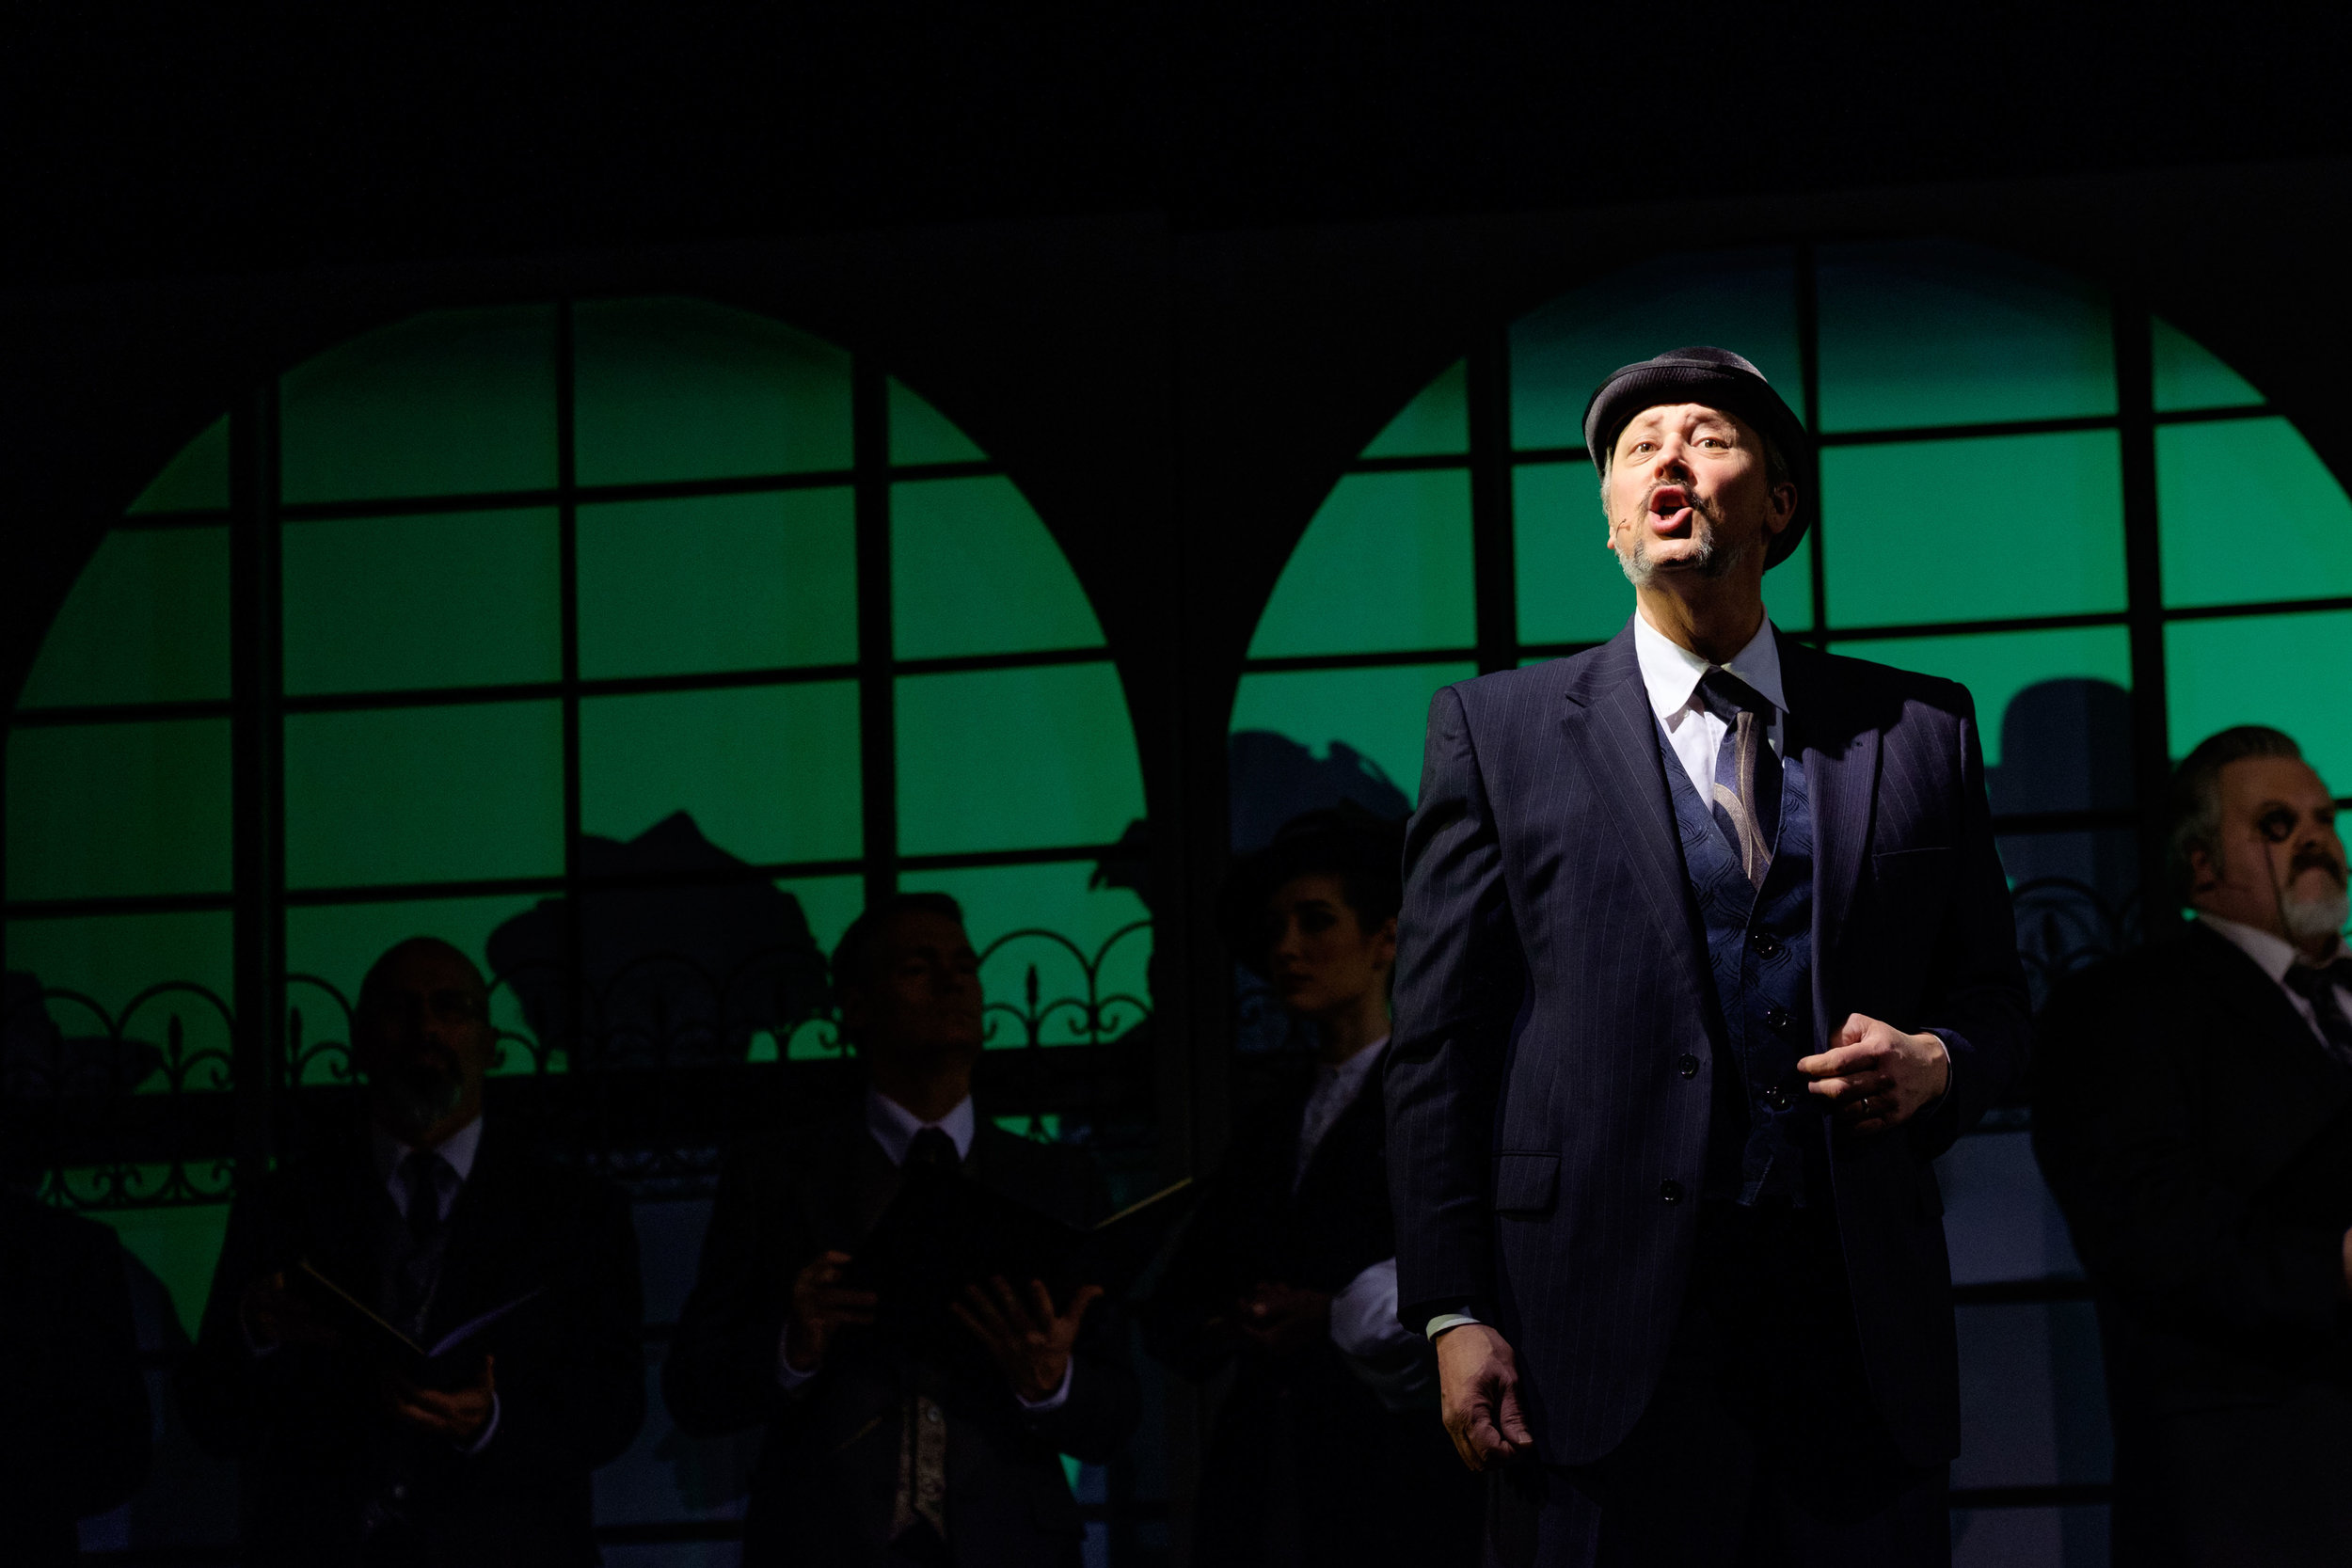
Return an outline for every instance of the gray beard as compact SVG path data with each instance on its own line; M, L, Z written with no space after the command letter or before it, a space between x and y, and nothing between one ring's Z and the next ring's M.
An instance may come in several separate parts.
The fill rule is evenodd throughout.
M1695 549L1676 567L1705 580L1718 579L1730 574L1746 558L1745 547L1724 547L1714 528L1714 518L1693 505ZM1635 545L1630 552L1617 554L1624 576L1637 590L1648 587L1661 568L1649 556L1650 537L1636 523Z
M2334 889L2315 896L2304 898L2282 897L2280 903L2281 913L2290 937L2297 942L2310 941L2325 936L2340 934L2348 919L2352 919L2352 897L2343 889Z
M411 1132L421 1132L438 1122L455 1109L464 1097L465 1082L462 1075L444 1076L437 1073L420 1073L409 1075L371 1078L370 1091L389 1121Z

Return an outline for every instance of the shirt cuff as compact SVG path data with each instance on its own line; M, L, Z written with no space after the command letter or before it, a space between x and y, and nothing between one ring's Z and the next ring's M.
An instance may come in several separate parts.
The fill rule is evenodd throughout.
M494 1390L489 1418L481 1433L473 1442L461 1448L460 1451L466 1458L477 1455L489 1444L499 1426L501 1412L501 1398Z
M1057 1389L1041 1401L1033 1402L1015 1393L1016 1401L1025 1412L1034 1415L1049 1412L1059 1408L1067 1402L1074 1374L1075 1358L1073 1354L1066 1362L1064 1374Z
M1397 1320L1398 1295L1396 1259L1390 1257L1367 1266L1332 1298L1329 1312L1329 1335L1335 1346L1347 1355L1362 1359L1376 1359L1415 1342L1416 1337Z
M1438 1314L1429 1319L1424 1330L1426 1338L1433 1342L1446 1331L1460 1326L1478 1323L1482 1321L1466 1312L1456 1311Z
M782 1392L791 1393L816 1377L822 1365L803 1370L795 1368L790 1364L786 1350L788 1328L779 1331L777 1364L777 1382Z

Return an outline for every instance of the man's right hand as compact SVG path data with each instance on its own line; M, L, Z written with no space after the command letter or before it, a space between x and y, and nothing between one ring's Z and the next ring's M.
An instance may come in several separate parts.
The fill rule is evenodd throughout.
M332 1346L340 1342L340 1336L317 1321L308 1302L287 1291L283 1272L259 1276L248 1282L240 1299L241 1318L248 1344L257 1352L287 1346Z
M785 1360L795 1373L811 1373L820 1367L833 1336L841 1328L872 1323L876 1303L875 1291L843 1288L838 1281L850 1258L844 1252L827 1251L803 1268L794 1282L784 1348Z
M1443 1422L1466 1465L1475 1472L1531 1449L1534 1440L1520 1413L1515 1356L1511 1347L1496 1330L1483 1323L1464 1323L1444 1331L1436 1340Z

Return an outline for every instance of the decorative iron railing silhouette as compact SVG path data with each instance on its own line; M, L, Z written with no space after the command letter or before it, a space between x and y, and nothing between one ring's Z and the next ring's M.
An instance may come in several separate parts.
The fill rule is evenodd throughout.
M617 1179L644 1188L707 1183L725 1132L789 1109L782 1080L840 1078L850 1051L829 1002L772 1032L743 1027L754 1007L730 1006L759 981L773 953L755 954L718 975L680 954L648 953L595 984L546 964L491 980L498 1053L493 1064L492 1102ZM10 1180L34 1180L52 1202L83 1209L133 1209L224 1202L232 1185L237 1016L230 1002L203 986L173 980L147 988L117 1013L76 990L29 987L8 998L0 1081L0 1159ZM1106 1085L1148 1083L1149 996L1115 983L1112 971L1148 939L1149 922L1123 925L1092 949L1045 927L1023 927L994 939L980 952L982 974L1000 973L1032 946L1014 996L985 1001L991 1110L1020 1117L1031 1136L1057 1129L1055 1104L1099 1110L1118 1101ZM360 1081L351 1047L356 1000L324 975L287 976L285 1045L271 1089L285 1107L353 1092ZM559 1026L572 1049L512 1024L519 989L534 984L578 1006L581 1027ZM195 1012L219 1043L190 1044L186 1015ZM1050 994L1041 972L1058 968L1075 986ZM66 1009L89 1031L70 1034L52 1010ZM1099 1140L1104 1128L1091 1122L1076 1132ZM144 1037L160 1021L162 1043Z

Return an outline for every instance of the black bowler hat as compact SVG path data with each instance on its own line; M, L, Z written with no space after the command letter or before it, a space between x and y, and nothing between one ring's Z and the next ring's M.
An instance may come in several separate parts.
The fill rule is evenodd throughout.
M1583 431L1588 451L1598 471L1619 433L1641 411L1666 404L1697 403L1734 414L1768 437L1779 450L1794 475L1803 473L1809 446L1802 422L1752 362L1735 353L1712 346L1680 348L1617 369L1594 394L1584 415ZM1810 522L1810 498L1801 489L1791 521L1774 540L1767 556L1767 566L1776 565L1793 552Z

